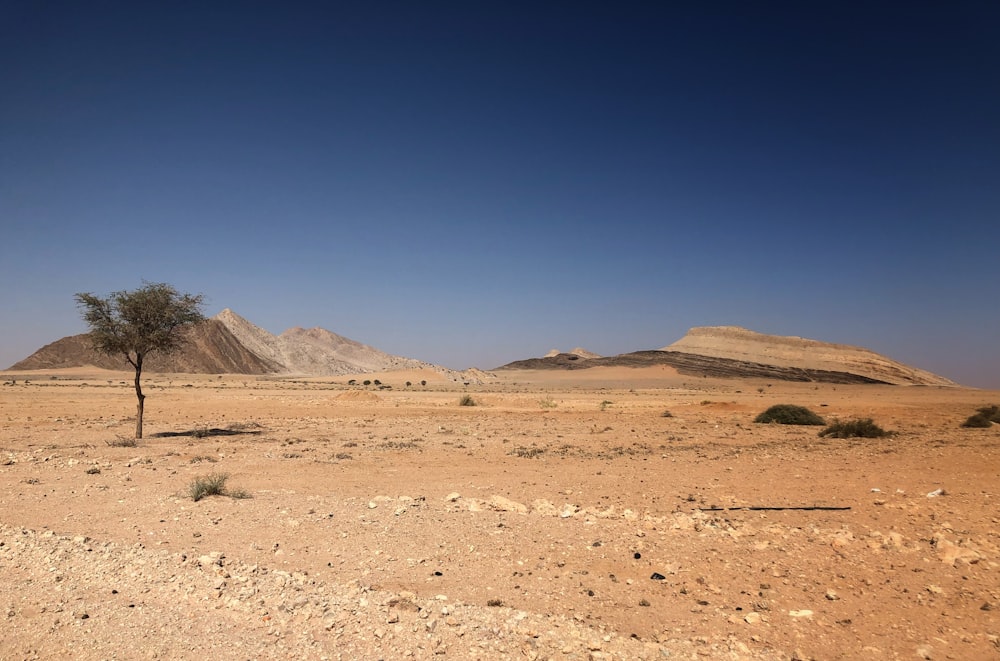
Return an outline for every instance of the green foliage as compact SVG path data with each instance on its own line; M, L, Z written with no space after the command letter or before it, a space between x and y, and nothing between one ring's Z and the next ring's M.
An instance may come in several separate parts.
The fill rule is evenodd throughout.
M1000 407L993 405L988 406L977 409L977 412L988 418L991 422L1000 423Z
M169 354L181 348L187 339L185 331L205 319L201 311L203 295L179 294L172 286L164 283L145 283L143 287L133 291L117 291L104 298L88 293L76 293L75 298L83 318L90 330L88 336L94 350L110 356L122 355L135 371L134 385L138 402L135 439L142 439L144 397L140 382L144 359L149 354L154 352Z
M990 417L981 412L969 417L961 426L964 428L988 428L992 426L992 422Z
M988 428L992 426L992 423L1000 423L1000 407L993 405L978 408L976 413L969 417L961 426L964 428Z
M117 291L104 298L88 293L79 293L75 296L84 320L90 329L89 337L95 350L108 355L123 355L135 367L141 365L142 357L151 352L169 353L179 348L184 342L183 330L205 319L200 310L203 300L203 295L180 294L170 285L163 283L146 283L142 288L132 291Z
M226 496L233 498L242 499L251 497L249 493L243 490L232 490L225 488L229 477L228 473L213 473L207 476L201 476L197 477L189 484L188 491L188 495L196 502L206 497L215 495Z
M786 404L773 405L755 418L754 422L761 423L772 423L792 425L822 425L826 424L822 418L807 408L801 406Z
M830 425L819 433L820 437L843 438L881 438L891 434L874 423L872 419L867 418L865 419L857 419L845 421L837 421Z
M463 395L459 402L459 406L476 406L477 402L473 399L471 395L465 394L467 395Z

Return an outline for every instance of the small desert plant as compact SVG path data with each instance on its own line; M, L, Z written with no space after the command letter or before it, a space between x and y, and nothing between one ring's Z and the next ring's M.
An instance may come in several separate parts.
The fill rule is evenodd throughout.
M557 407L557 403L550 397L539 400L539 406L542 408L553 408Z
M421 380L420 385L422 386L426 386L427 384L426 380Z
M989 416L981 412L973 415L966 419L967 420L960 425L964 428L988 428L992 426L992 422Z
M668 418L670 418L674 416L670 410L665 410L661 413L661 417Z
M473 399L471 395L465 394L467 395L463 395L459 402L459 406L476 406L477 402Z
M786 404L773 405L755 418L754 422L759 423L772 423L792 425L822 425L826 424L822 418L807 408L801 406Z
M971 428L987 428L991 426L991 423L1000 423L1000 407L993 405L977 408L977 413L969 417L962 425L962 427Z
M208 496L218 495L241 499L250 497L249 493L243 490L231 490L226 488L226 484L229 477L228 473L213 473L207 476L201 476L197 477L189 484L188 491L188 495L196 502Z
M819 432L819 436L823 437L840 438L882 438L890 434L873 422L869 417L865 419L859 419L835 422Z
M533 458L542 455L546 451L542 448L536 447L530 447L519 446L507 454L523 458Z
M370 386L372 382L370 381L372 380L364 380L363 383L364 386Z
M601 411L606 411L607 407L613 404L613 402L609 400L604 400L600 403L599 407Z
M115 439L106 441L106 444L111 447L137 447L138 443L137 439L118 435Z

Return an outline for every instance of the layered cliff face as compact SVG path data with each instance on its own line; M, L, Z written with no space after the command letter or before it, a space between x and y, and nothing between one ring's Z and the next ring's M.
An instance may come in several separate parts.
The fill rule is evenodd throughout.
M673 352L787 368L796 368L853 374L886 383L902 385L956 385L952 381L929 372L903 364L861 347L829 343L797 337L768 335L733 326L693 328L680 340L659 350Z
M934 385L957 385L949 380L926 371L902 364L863 348L821 342L802 338L765 335L737 327L706 327L692 329L680 340L659 350L641 351L606 357L584 357L575 353L551 352L544 357L516 361L497 369L555 369L576 370L602 366L635 367L666 365L685 375L721 378L744 378L849 384Z

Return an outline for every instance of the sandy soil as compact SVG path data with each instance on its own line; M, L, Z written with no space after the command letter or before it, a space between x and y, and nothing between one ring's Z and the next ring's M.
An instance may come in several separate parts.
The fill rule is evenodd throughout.
M346 386L347 378L299 380L234 376L148 375L145 438L135 447L109 446L132 435L135 401L129 374L89 370L0 375L0 497L0 605L5 621L0 658L216 658L819 659L1000 659L1000 425L978 431L958 427L979 406L1000 402L1000 393L956 388L811 385L698 379L659 369L505 373L487 385L466 387L439 379L414 387L426 374L363 375L393 386L386 390ZM822 440L816 428L753 424L755 415L774 403L796 403L830 418L870 417L896 434L888 439ZM191 483L214 472L228 473L227 487L251 497L190 498ZM478 405L458 406L467 393Z

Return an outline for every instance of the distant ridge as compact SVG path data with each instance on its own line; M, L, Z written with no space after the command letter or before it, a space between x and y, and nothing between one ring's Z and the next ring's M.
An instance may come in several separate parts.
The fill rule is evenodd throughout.
M802 338L765 335L737 327L694 327L680 340L659 350L641 351L600 358L583 359L573 354L562 353L512 362L496 370L530 369L584 369L601 366L638 367L657 365L671 366L682 374L723 378L763 378L780 380L850 384L922 385L955 386L954 382L926 371L902 364L863 348L821 342Z
M282 368L280 363L254 353L242 345L223 323L215 319L210 319L190 331L189 342L184 351L168 356L153 353L147 359L144 366L146 370L154 372L193 373L230 373L258 375L280 372ZM8 369L15 370L35 370L90 366L113 370L128 370L132 369L123 357L109 356L93 351L86 333L63 338L45 346Z
M430 370L455 381L480 383L489 378L489 374L480 370L457 371L414 359L392 355L321 328L292 328L277 336L259 327L227 308L190 331L190 342L178 353L167 356L151 354L146 363L145 368L152 372L266 375L332 376L401 370ZM35 370L90 366L116 370L132 369L123 358L103 355L91 350L86 333L64 338L43 347L27 358L11 366L9 370Z
M588 359L601 358L600 354L594 353L580 347L576 347L568 352L562 352L557 349L553 349L546 354L545 355L546 358L557 356L563 353L575 355L581 358Z
M933 373L903 364L864 348L848 345L828 343L799 337L767 335L736 326L693 327L682 339L660 350L678 352L716 358L747 361L783 367L801 367L810 369L845 372L889 383L903 385L942 385L955 386L954 382Z

